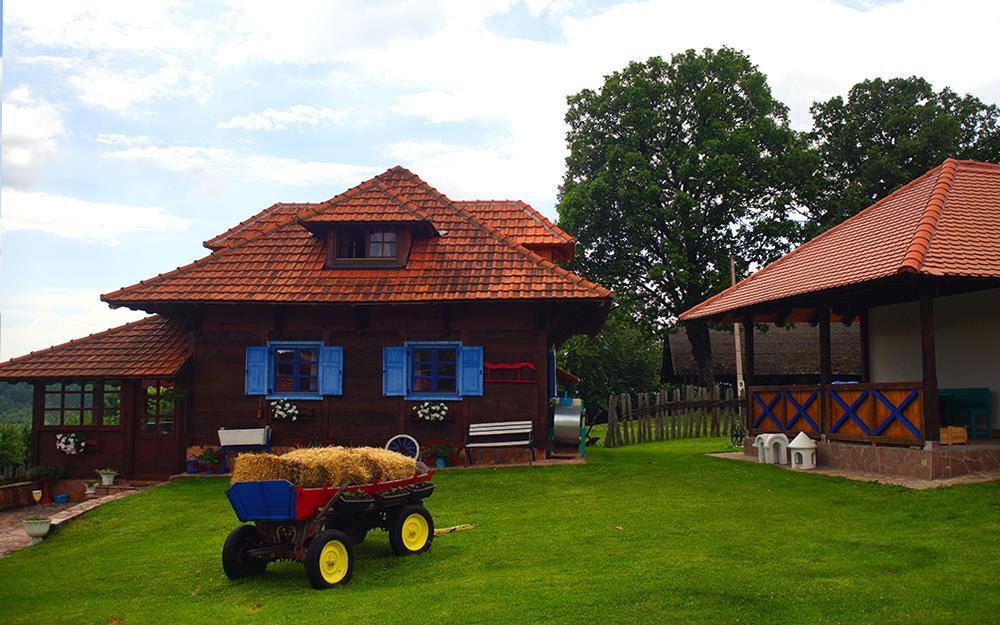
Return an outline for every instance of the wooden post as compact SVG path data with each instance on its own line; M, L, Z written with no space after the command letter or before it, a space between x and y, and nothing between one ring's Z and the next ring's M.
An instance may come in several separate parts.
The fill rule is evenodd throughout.
M754 383L755 372L754 369L754 330L753 319L752 314L744 318L743 324L745 347L743 374L745 382L745 404L744 428L748 435L753 420L752 416L754 404L751 388Z
M612 448L615 446L617 433L616 400L616 396L613 394L609 396L608 403L608 418L607 431L605 437L605 447Z
M715 403L712 409L712 437L719 437L721 428L720 423L721 408L719 403L722 398L720 391L720 387L717 385L713 390L712 395L712 399Z
M870 342L869 327L868 310L866 309L859 314L860 353L862 368L862 382L867 383L871 382Z
M827 390L832 380L830 321L830 310L828 302L824 302L818 309L819 322L820 356L820 387L819 391L820 407L820 434L826 434L828 423L828 403Z
M935 333L932 293L927 286L921 290L920 301L921 346L922 362L922 398L924 429L924 440L929 441L940 441L940 426L936 364Z

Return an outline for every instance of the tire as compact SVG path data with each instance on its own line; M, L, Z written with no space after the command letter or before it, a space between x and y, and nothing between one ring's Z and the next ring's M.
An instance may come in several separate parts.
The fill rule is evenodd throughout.
M353 569L354 557L352 543L346 534L338 530L326 530L316 535L309 544L304 561L307 576L312 587L321 590L349 582Z
M408 505L401 508L391 516L388 531L390 546L397 555L412 555L422 553L430 547L434 534L434 524L430 513L421 505Z
M256 543L257 537L256 527L252 525L241 525L233 530L228 536L224 544L222 555L222 563L225 574L231 581L263 573L267 565L267 561L251 557L245 552Z

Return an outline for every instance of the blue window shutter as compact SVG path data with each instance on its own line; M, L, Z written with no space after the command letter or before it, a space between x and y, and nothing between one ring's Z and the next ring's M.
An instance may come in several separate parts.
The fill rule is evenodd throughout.
M268 391L268 369L269 349L265 346L247 346L246 351L245 388L245 394L250 395L266 395Z
M383 396L401 396L405 395L406 389L405 370L406 372L406 349L402 346L395 346L391 347L383 347Z
M339 346L331 347L321 346L319 356L319 394L324 395L333 395L338 396L343 394L342 376L343 372L343 347Z
M460 378L459 394L463 396L483 396L483 346L462 346L460 350L461 371Z
M557 376L556 371L556 359L555 350L553 346L548 353L548 374L547 378L548 394L549 397L557 397L557 387L556 380Z

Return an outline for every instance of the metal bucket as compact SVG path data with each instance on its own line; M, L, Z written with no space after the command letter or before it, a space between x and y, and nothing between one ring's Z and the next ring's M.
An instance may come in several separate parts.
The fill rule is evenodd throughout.
M559 398L553 400L554 405L553 426L553 441L558 444L579 445L582 422L582 400L577 398Z

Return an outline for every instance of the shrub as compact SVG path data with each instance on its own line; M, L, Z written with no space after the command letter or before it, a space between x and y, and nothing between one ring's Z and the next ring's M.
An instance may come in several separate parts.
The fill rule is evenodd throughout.
M0 467L10 465L16 465L24 463L26 461L28 450L26 431L23 427L16 425L4 423L0 423Z
M39 465L34 467L33 467L27 471L27 478L34 480L44 479L55 480L60 479L65 475L66 471L64 465Z

